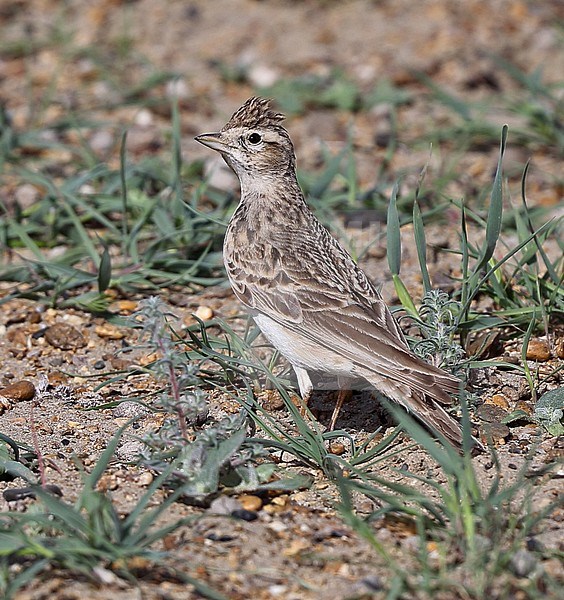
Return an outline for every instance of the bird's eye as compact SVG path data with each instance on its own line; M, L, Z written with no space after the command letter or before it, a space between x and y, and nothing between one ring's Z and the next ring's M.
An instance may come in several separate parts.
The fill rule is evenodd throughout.
M255 145L261 142L262 140L262 136L255 132L249 135L248 140L250 143Z

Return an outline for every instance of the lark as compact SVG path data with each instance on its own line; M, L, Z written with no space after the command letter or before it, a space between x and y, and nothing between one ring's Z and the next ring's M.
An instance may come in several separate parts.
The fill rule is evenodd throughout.
M459 391L459 380L441 369L425 362L410 350L399 326L374 285L343 247L318 220L308 206L296 178L296 160L292 141L281 123L285 116L272 109L268 99L252 97L243 104L219 132L199 135L194 139L219 153L239 178L241 190L240 201L228 225L224 243L224 262L233 291L252 316L264 335L294 368L302 398L307 402L313 390L311 373L335 377L344 392L357 379L366 382L413 414L432 430L441 434L454 446L460 448L462 437L460 425L441 407L452 403L451 395ZM333 429L345 393L340 393L331 423Z

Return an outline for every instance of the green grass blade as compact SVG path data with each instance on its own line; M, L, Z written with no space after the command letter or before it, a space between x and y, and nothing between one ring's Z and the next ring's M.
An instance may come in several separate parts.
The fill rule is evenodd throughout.
M425 293L429 292L432 288L427 264L426 249L426 239L423 220L418 200L416 198L414 202L413 211L413 218L414 234L417 252L421 273L424 290Z
M527 220L529 231L533 234L534 228L530 216L530 211L527 203L526 194L526 179L530 165L530 161L527 161L523 173L521 181L521 198ZM534 241L539 253L542 258L548 273L553 282L557 283L561 280L553 266L537 236L535 234Z
M128 192L126 174L126 153L127 131L124 131L122 135L120 150L120 180L121 188L122 210L122 253L125 257L127 252L128 228L128 222L127 218L128 212Z
M486 239L485 244L481 258L474 271L477 272L484 267L493 255L496 246L498 241L501 229L503 205L503 166L502 164L506 146L508 130L508 126L504 125L502 129L498 162L493 184L486 224Z
M109 287L111 280L112 269L111 258L108 247L104 243L104 249L100 261L98 271L98 291L101 295Z
M387 241L387 258L389 267L392 275L399 275L401 266L401 243L400 224L397 206L398 184L397 180L393 187L388 207L387 216L387 227L386 231Z

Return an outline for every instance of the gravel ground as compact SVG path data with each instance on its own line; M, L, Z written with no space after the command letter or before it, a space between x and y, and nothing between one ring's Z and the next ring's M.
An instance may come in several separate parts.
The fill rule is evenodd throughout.
M242 101L259 88L302 74L322 75L340 67L364 92L384 78L414 95L411 102L398 108L397 125L402 132L400 145L387 168L414 182L430 151L416 140L435 123L446 127L453 115L431 97L414 72L420 70L449 92L477 101L496 93L509 95L517 83L495 64L495 56L510 60L528 74L541 67L547 84L561 82L564 65L561 24L564 8L560 2L426 0L415 4L408 1L256 1L246 0L150 2L21 0L0 6L0 24L6 44L26 38L37 46L29 55L0 52L0 102L8 109L16 129L46 128L71 107L102 123L84 132L98 160L119 165L118 139L123 126L127 127L130 160L164 152L170 127L170 96L176 93L180 101L183 156L187 162L201 157L218 189L236 189L236 180L191 139L198 133L216 130ZM49 482L59 485L67 499L75 498L81 479L72 457L77 456L86 467L92 466L110 438L129 416L123 407L85 412L83 408L156 388L150 376L133 376L94 391L110 372L149 360L141 349L123 353L124 342L134 347L137 333L75 309L54 309L23 299L0 306L0 395L7 398L0 420L0 432L30 444L30 421L34 422L39 445L54 467L47 470ZM162 542L172 553L171 566L188 571L233 599L385 598L377 589L386 571L378 554L341 521L335 510L336 491L317 471L293 467L314 477L313 487L288 494L240 496L239 503L257 514L254 521L226 519L201 508L178 504L170 516L203 515L194 526L181 528ZM342 148L350 132L361 186L372 185L376 165L385 159L386 147L377 143L393 127L389 110L380 108L356 113L316 108L291 116L287 123L303 170L317 168L323 145L334 151ZM563 444L536 427L521 424L501 425L502 418L517 408L531 412L532 400L523 379L509 372L489 370L476 373L472 384L480 399L474 418L481 432L494 424L504 483L512 482L532 442L539 443L533 466L539 467L562 454ZM133 585L105 570L94 582L51 570L17 595L18 599L187 599L199 596L169 573L139 564L140 584ZM463 154L448 155L458 146L447 141L433 155L428 169L440 176L454 160L467 175L452 179L442 192L451 197L470 197L491 180L498 148L469 147ZM151 480L146 471L126 465L134 436L159 426L155 416L141 418L138 429L124 437L117 458L100 483L125 515ZM528 184L531 204L562 212L562 155L543 146L535 154ZM159 293L175 314L179 327L193 322L192 314L200 307L229 320L241 309L224 286L195 294L163 289ZM374 400L356 398L344 408L340 424L359 440L385 419ZM382 519L375 527L376 536L409 568L418 547L409 525ZM398 479L397 467L426 476L442 477L436 465L423 451L398 454L381 465L381 476ZM175 71L180 79L150 91L146 108L126 104L126 92L157 69ZM543 373L563 364L564 329L554 325L552 348L540 337L531 363ZM0 180L0 197L8 207L34 203L39 192L11 174ZM363 259L363 266L383 288L385 299L394 300L382 248L374 247ZM506 161L509 192L518 194L521 172L529 154L520 147L509 149ZM562 551L562 510L545 521L537 539L547 547ZM42 159L63 178L73 172L73 155L50 149ZM561 479L543 479L536 488L536 507L546 506L562 492ZM421 290L414 246L406 244L405 282L417 297ZM523 117L495 104L487 119L518 131ZM452 247L458 233L433 227L428 233L431 246ZM133 313L141 297L117 298L109 309L124 316ZM236 409L229 398L209 392L214 412L227 414ZM484 487L495 477L487 456L474 459ZM430 265L435 279L454 271L444 252ZM520 344L508 342L491 352L520 360ZM366 230L343 228L345 236L361 247ZM117 86L106 73L111 58L121 67ZM367 515L375 507L368 499L357 499L357 511ZM543 567L556 577L562 568L554 558ZM329 418L322 398L317 407L322 423ZM1 500L2 511L23 508ZM562 385L562 371L548 385ZM2 284L0 298L11 288ZM235 76L245 71L244 82ZM555 243L547 251L559 252Z

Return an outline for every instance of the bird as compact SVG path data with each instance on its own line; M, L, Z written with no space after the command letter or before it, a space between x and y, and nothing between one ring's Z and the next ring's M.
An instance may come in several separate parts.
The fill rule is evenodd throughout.
M452 396L460 391L459 379L440 368L426 362L411 351L399 326L376 287L341 244L317 218L309 207L297 179L294 147L288 132L281 123L286 117L271 107L271 100L256 96L248 99L219 131L195 136L196 141L218 152L238 177L240 184L240 200L229 221L224 240L223 255L227 275L236 297L246 308L263 334L293 367L302 398L306 404L313 391L312 374L337 378L340 391L335 410L342 405L348 385L354 381L363 381L411 413L432 431L440 434L459 451L462 447L462 433L459 423L442 407L453 403ZM334 410L330 429L335 426L337 416Z

